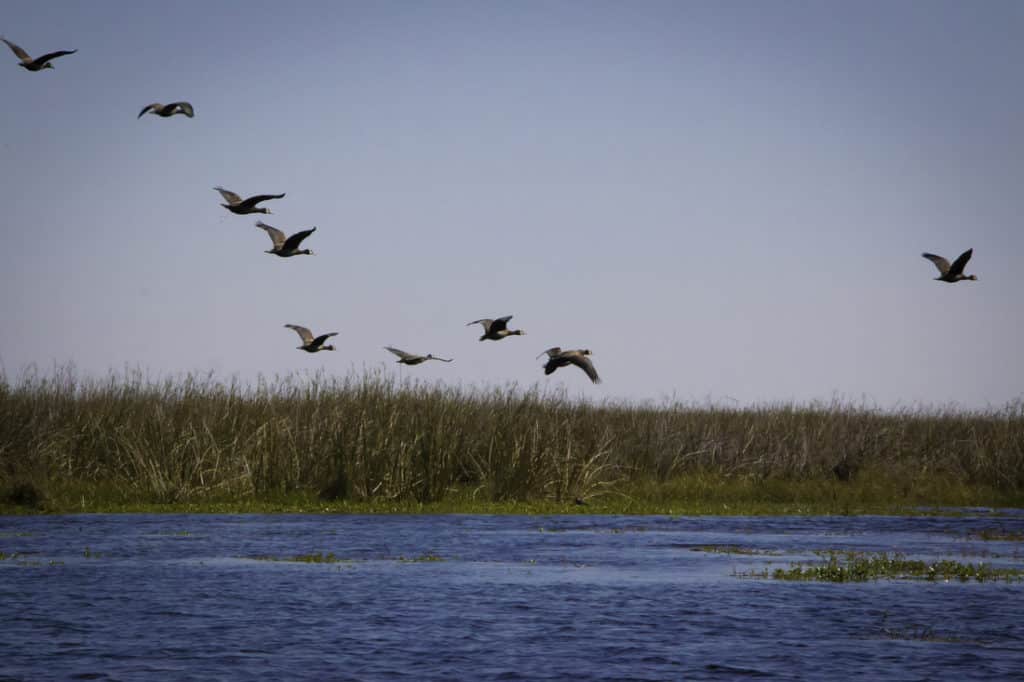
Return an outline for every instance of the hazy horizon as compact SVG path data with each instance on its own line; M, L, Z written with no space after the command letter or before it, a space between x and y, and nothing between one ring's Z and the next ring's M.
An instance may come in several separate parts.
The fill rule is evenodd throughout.
M402 368L402 376L457 385L537 384L598 400L764 403L842 400L879 405L999 406L1024 397L1024 369L1016 353L1024 326L1018 259L1024 235L1016 223L1024 210L1024 99L1017 72L1024 59L1024 5L1014 2L642 2L459 2L142 4L121 1L9 6L0 34L35 56L58 49L79 50L31 74L0 44L0 178L6 215L0 265L0 365L11 380L28 367L72 366L89 377L135 367L159 376L191 372L243 379L319 370L339 375L382 367L399 372L385 345L456 360ZM538 354L552 346L593 349L600 386L571 366L545 378ZM221 208L218 184L243 195L286 192L266 216L236 216ZM256 218L290 233L317 225L306 244L316 255L277 259ZM969 247L977 282L941 283L924 250L953 259ZM338 333L335 352L304 353L286 322ZM527 336L483 342L472 320L509 314ZM196 118L136 116L143 105L190 100Z

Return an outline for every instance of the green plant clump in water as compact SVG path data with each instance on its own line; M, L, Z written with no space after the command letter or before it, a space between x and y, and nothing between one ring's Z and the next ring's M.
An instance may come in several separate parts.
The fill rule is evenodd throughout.
M193 374L159 381L131 372L101 380L81 379L68 369L47 376L29 373L12 382L0 372L0 513L145 512L509 513L722 514L813 514L920 513L920 506L1024 506L1024 401L985 411L931 408L886 411L867 406L841 403L771 404L740 408L712 404L599 402L570 398L566 392L513 385L469 388L398 379L383 371L337 377L321 374L287 376L246 385Z
M403 557L399 557L399 561L405 563L415 563L436 562L440 562L444 561L444 558L433 554L427 554L419 557L409 558Z
M984 529L976 533L969 534L967 539L974 539L986 541L1024 542L1024 533L1020 532L1005 531L998 529Z
M1024 569L1016 568L996 567L983 563L976 564L945 560L931 562L909 559L899 554L890 555L884 552L875 554L830 551L822 554L828 560L823 564L808 565L796 564L787 569L776 569L771 575L773 579L796 581L861 582L885 578L892 579L956 580L965 581L973 579L980 582L995 580L1018 581L1024 579Z
M704 545L691 548L693 551L697 551L711 553L744 555L756 555L775 556L781 553L771 550L746 547L735 545Z
M338 557L333 553L325 554L321 553L298 555L288 557L259 556L254 558L261 561L287 562L306 563L325 563L327 564L351 562L353 560Z

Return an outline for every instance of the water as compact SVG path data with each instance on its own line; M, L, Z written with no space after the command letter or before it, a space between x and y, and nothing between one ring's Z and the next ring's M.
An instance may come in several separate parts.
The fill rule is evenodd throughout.
M735 574L814 558L813 550L899 551L911 556L1024 566L1024 543L970 539L968 534L987 529L1024 533L1024 514L994 515L981 510L967 517L750 518L251 515L111 515L0 517L0 552L18 555L0 562L0 679L136 679L483 680L854 679L1024 679L1024 583L881 581L858 584L795 583L739 577ZM331 552L344 563L303 563L265 560ZM697 550L706 545L734 545L778 554L726 554Z

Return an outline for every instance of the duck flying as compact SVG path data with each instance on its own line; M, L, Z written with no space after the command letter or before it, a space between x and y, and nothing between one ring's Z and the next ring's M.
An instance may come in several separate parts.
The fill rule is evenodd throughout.
M48 53L34 59L23 49L17 45L3 38L0 38L12 51L20 60L19 65L29 71L37 72L43 69L54 68L50 62L54 59L67 55L74 54L78 50L62 50Z
M536 357L547 354L548 359L544 367L545 375L549 375L559 368L572 364L583 370L593 383L597 384L602 382L589 357L592 353L589 349L569 350L564 351L559 347L553 347L541 353Z
M298 249L301 242L315 231L316 227L310 229L297 232L288 237L280 230L261 221L258 221L254 224L268 233L273 243L273 248L264 252L282 257L289 257L299 255L314 255L313 251L309 249Z
M150 104L142 109L137 118L141 118L146 112L165 118L178 114L183 114L190 118L194 117L194 109L190 103L182 101L167 104L155 103Z
M271 214L270 209L256 206L260 202L272 199L279 199L284 197L285 193L275 195L273 194L256 195L243 200L241 196L231 191L218 186L212 188L220 193L227 203L220 204L225 208L233 213L241 215L254 213Z
M290 324L285 324L284 327L294 330L299 336L302 341L302 345L296 348L311 353L322 351L335 351L334 345L323 345L328 338L338 335L338 332L327 333L314 337L311 331L307 328L300 325Z
M402 350L392 347L383 347L388 351L398 356L398 363L409 365L417 365L430 360L436 360L444 362L452 362L452 359L446 359L435 356L431 354L423 355L419 355L408 353Z
M481 319L470 322L465 326L470 326L474 324L482 324L484 332L478 341L491 340L501 340L513 335L523 335L526 333L521 330L511 330L507 329L507 323L514 316L509 315L495 319Z
M961 254L951 265L944 257L929 253L922 253L922 257L931 261L936 267L941 275L933 279L936 280L951 283L967 280L977 281L976 275L964 275L963 270L973 254L973 247Z

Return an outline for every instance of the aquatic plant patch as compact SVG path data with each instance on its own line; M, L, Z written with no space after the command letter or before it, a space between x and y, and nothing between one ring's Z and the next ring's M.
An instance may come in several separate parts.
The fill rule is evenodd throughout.
M767 569L757 576L789 581L860 582L883 579L899 579L979 581L1003 580L1012 582L1024 580L1024 569L1017 567L999 567L986 563L965 563L953 560L928 561L908 558L900 554L827 551L817 553L826 560L822 563L794 563L788 568L779 568L769 573Z
M750 555L773 556L778 556L783 553L773 550L746 547L735 545L702 545L689 548L694 551L723 554Z
M278 557L266 555L250 557L255 560L262 561L280 562L303 563L324 564L347 563L353 562L356 560L339 557L332 553L315 553L311 554L297 555L285 557Z

